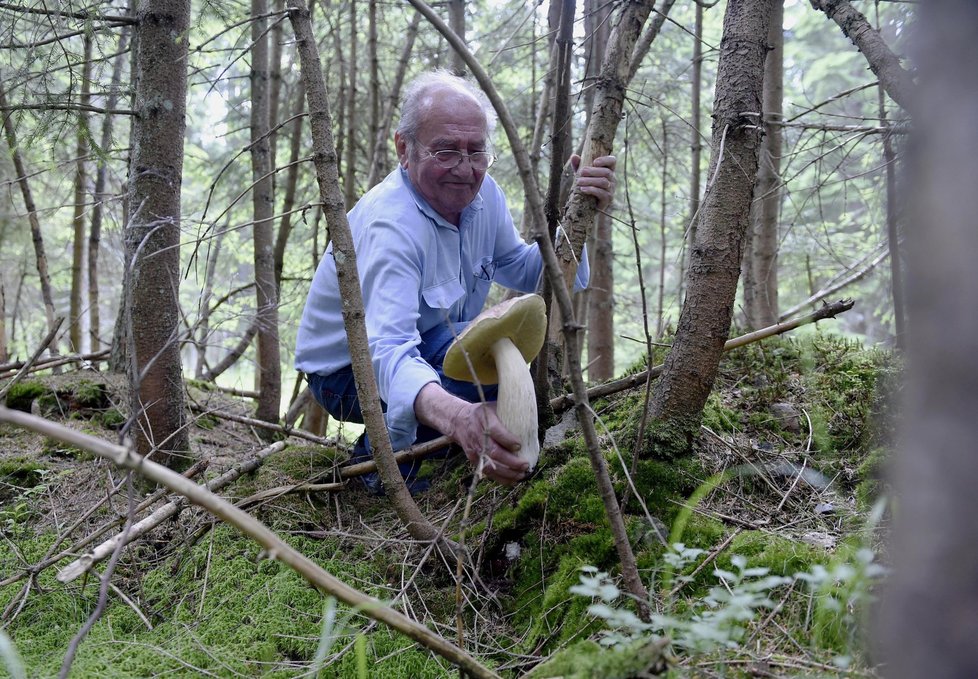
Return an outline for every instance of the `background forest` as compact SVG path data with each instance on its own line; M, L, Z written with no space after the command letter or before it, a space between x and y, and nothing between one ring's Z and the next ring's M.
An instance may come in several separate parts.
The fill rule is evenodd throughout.
M907 209L910 110L944 132L926 106L916 110L912 36L921 18L917 0L666 0L514 2L495 0L301 2L144 0L136 3L0 3L0 190L0 420L24 425L0 424L0 633L0 657L11 676L447 676L451 674L552 677L877 675L863 625L884 569L890 513L880 470L895 445L891 433L906 347L904 236L920 214ZM344 238L344 211L396 166L392 136L403 84L431 68L473 74L501 110L492 169L526 238L545 243L543 217L572 234L558 252L587 240L592 286L571 301L582 336L565 329L564 379L536 388L552 404L542 468L514 490L472 480L470 468L429 463L436 485L417 502L401 491L380 502L342 483L362 471L342 466L358 428L328 423L292 367L296 328L313 273L329 240ZM606 215L582 206L565 165L570 153L618 156L616 202ZM721 357L726 339L801 317L804 328ZM176 470L249 512L231 519L195 484L177 487ZM140 466L132 451L162 464L139 467L160 489L140 485L111 465ZM389 454L367 421L382 477ZM259 542L260 548L190 503L206 508ZM960 362L937 374L967 381ZM257 517L281 535L258 537ZM895 663L892 676L916 676Z

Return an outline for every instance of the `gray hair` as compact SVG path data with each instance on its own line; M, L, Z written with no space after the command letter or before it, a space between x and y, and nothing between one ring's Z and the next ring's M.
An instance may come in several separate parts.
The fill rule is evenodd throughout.
M488 135L491 136L497 121L496 113L485 93L470 81L444 70L436 70L421 74L408 84L404 92L401 103L401 116L396 130L402 137L414 141L424 119L424 115L433 102L435 92L439 90L449 90L470 98L479 105L485 115Z

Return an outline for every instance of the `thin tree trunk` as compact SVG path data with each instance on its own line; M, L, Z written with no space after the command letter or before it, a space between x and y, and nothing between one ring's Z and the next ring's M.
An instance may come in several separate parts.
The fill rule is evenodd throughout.
M612 221L607 213L597 215L596 227L589 243L588 251L591 274L591 280L588 288L584 293L587 299L586 323L587 327L588 373L591 382L610 380L614 375L615 354L614 349L614 254ZM587 34L588 46L587 50L588 58L586 71L587 91L591 96L586 99L588 110L593 111L593 94L595 90L590 84L599 72L608 46L611 5L603 3L589 14L591 30ZM595 1L592 6L600 4Z
M343 181L344 197L346 209L351 210L356 201L356 165L357 149L356 138L358 109L357 105L358 49L358 36L356 16L356 0L349 0L349 20L350 24L349 47L350 51L349 66L348 90L346 94L346 140Z
M18 185L19 185L26 209L34 247L36 268L38 272L47 325L49 332L55 328L55 313L47 261L41 229L33 196L26 171L19 149L12 114L2 115L6 140L11 154ZM2 85L4 79L0 78L0 110L5 110L8 106L5 92ZM57 356L56 340L50 344L50 353Z
M573 30L576 5L575 0L562 0L554 62L555 78L550 150L550 172L545 208L549 241L554 242L560 217L559 201L561 180L564 167L570 154L570 129L571 125L570 96L571 65L573 46ZM533 364L533 369L538 411L539 430L542 434L553 422L553 413L549 405L551 390L560 386L563 362L561 358L561 343L562 325L559 311L553 303L553 292L547 279L543 283L543 297L546 304L549 327L545 345Z
M783 118L783 0L774 4L768 41L770 48L765 63L762 119L765 132L760 151L757 180L743 267L745 311L749 328L755 329L775 324L778 318L778 234L781 194L780 189L781 179L780 175L783 129L780 124Z
M677 290L677 301L680 308L683 306L686 275L686 256L695 241L699 219L701 184L701 160L702 150L701 129L702 123L701 108L702 70L703 54L702 50L703 18L704 8L696 2L695 13L691 84L691 106L690 125L692 129L691 140L690 189L689 197L690 201L688 222L684 246L681 252Z
M281 396L281 365L278 329L278 295L275 277L273 224L274 202L268 134L269 130L269 59L268 36L265 30L267 19L261 18L267 11L267 0L252 0L251 99L251 155L254 184L252 196L254 220L253 233L257 337L257 367L259 374L259 396L256 413L256 419L274 423L279 421Z
M643 60L647 54L665 22L671 9L675 3L675 0L664 0L661 7L655 9L653 17L636 43L635 48L630 60L628 81L632 80L640 67ZM700 8L699 2L696 8Z
M889 134L883 134L883 155L886 168L886 218L887 240L890 262L891 294L893 302L895 341L896 349L904 349L906 332L903 270L900 247L900 208L897 196L896 155L893 145L893 137ZM879 88L879 106L882 125L888 125L883 88Z
M185 423L184 390L178 340L180 261L180 207L187 84L187 36L191 10L189 0L148 0L138 5L134 108L138 114L133 120L133 142L129 180L129 203L133 213L124 233L129 277L125 287L124 318L129 319L129 352L132 399L131 408L135 422L131 430L139 453L174 468L186 466L190 443Z
M348 302L343 309L343 318L349 344L359 401L381 479L398 515L412 536L420 540L434 540L444 547L448 544L441 532L428 521L420 511L409 493L394 457L378 394L376 381L370 361L363 303L352 238L339 185L337 155L332 140L332 125L325 83L320 65L319 56L308 13L301 0L288 0L291 21L296 34L301 70L307 93L313 148L313 155L323 212L329 225L337 267L337 274L342 296Z
M659 271L656 328L655 336L661 339L664 329L664 301L667 244L667 219L666 215L667 203L666 199L668 183L668 161L669 157L668 130L664 117L661 124L662 134L661 146L662 150L662 175L660 191L660 264ZM647 352L651 360L651 347L647 347Z
M231 367L241 358L251 345L258 331L258 322L256 318L250 324L246 330L244 335L240 338L236 346L225 355L218 364L208 369L203 373L202 378L206 381L213 381Z
M195 379L204 379L204 375L207 368L206 356L208 347L210 343L210 319L212 311L211 302L213 295L213 286L216 279L217 264L222 250L223 242L228 230L228 225L226 221L223 226L218 229L210 245L205 268L204 285L199 303L199 317L195 327L194 343L197 351L197 358L194 370Z
M657 456L685 453L700 425L703 408L714 383L721 353L730 328L742 255L742 242L749 223L749 212L756 175L761 134L755 119L742 116L743 112L760 111L767 37L774 0L729 0L724 19L716 88L709 183L702 207L702 219L691 251L687 295L679 319L676 337L662 377L656 384L650 409L650 443Z
M292 213L297 192L300 165L299 160L303 140L302 133L305 116L301 115L304 110L305 91L304 84L300 82L296 89L296 99L294 109L294 118L290 140L290 150L289 165L286 176L282 209L282 216L274 247L274 270L277 289L281 291L285 252L292 229Z
M97 353L101 344L101 327L98 264L101 235L101 229L105 207L107 175L107 163L105 159L100 158L97 163L94 189L93 193L94 199L87 254L88 276L89 332L91 350ZM123 68L125 62L128 37L128 27L120 32L117 55L114 61L110 87L105 107L110 110L115 108L118 100ZM102 126L100 142L102 153L106 153L112 139L113 117L105 114Z
M9 356L6 329L6 300L4 284L2 278L0 278L0 363L8 362Z
M465 0L448 0L449 24L453 32L460 38L463 43L466 42ZM451 51L452 63L451 68L454 73L461 76L465 74L465 64L460 54L456 51Z
M420 24L421 18L420 14L414 12L411 23L407 27L404 44L384 108L380 124L373 138L373 146L370 170L367 181L367 189L371 188L378 183L390 170L390 163L388 150L393 122L398 103Z
M907 230L910 273L909 300L908 382L900 398L903 407L900 443L891 472L900 511L893 511L892 538L886 552L892 567L885 580L885 590L874 613L876 638L881 642L887 678L896 679L964 679L978 674L978 550L974 549L978 539L978 470L974 453L978 432L978 363L975 359L978 322L971 300L978 298L978 231L975 227L978 202L975 179L978 174L978 43L975 39L978 5L972 0L929 0L920 4L914 52L921 85L911 104L915 115L907 188L913 202L908 211L910 226Z
M373 143L379 135L381 124L382 105L381 100L380 72L378 54L377 0L368 0L368 34L367 38L368 68L369 116L368 134L367 139ZM373 169L372 157L369 169Z
M77 115L75 176L74 181L74 193L72 255L69 318L69 342L73 352L82 352L82 306L85 253L85 190L88 179L86 158L89 148L88 113L83 109L91 105L90 83L91 75L92 35L86 32L83 43L83 56L79 100L79 104L82 108Z

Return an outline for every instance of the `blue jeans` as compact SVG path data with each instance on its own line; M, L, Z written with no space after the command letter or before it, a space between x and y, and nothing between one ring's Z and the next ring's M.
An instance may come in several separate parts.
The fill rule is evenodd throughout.
M363 424L363 419L351 365L326 376L313 373L307 376L311 392L324 409L336 420ZM448 392L470 402L477 402L481 399L475 384L445 377L442 366L445 355L453 340L466 327L467 322L454 323L454 332L447 324L439 325L421 335L421 342L418 348L422 358L433 367L440 377L442 386ZM440 432L420 423L414 443L422 443L441 436ZM494 401L497 396L497 385L483 385L483 392L487 400ZM367 457L370 451L369 443L364 436ZM382 408L385 413L388 405L381 401ZM358 456L363 454L360 450L355 452Z

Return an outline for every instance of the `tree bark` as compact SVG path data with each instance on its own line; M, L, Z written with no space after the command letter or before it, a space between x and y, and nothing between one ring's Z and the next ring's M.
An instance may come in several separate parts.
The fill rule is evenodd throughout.
M29 221L35 253L35 261L38 274L48 330L53 330L55 326L55 313L47 261L42 233L36 207L25 167L19 149L12 114L2 115L6 140L11 154L17 181L23 198ZM6 110L8 106L5 92L0 78L0 110ZM57 355L56 340L50 346L52 355Z
M770 48L766 58L764 71L762 121L764 133L760 151L757 178L743 266L745 313L750 330L776 324L778 317L778 236L781 192L781 179L780 174L783 130L780 124L783 118L783 0L774 4L768 40Z
M911 111L915 86L911 74L902 67L899 59L890 49L877 31L873 28L864 15L851 6L848 0L809 0L815 10L821 10L841 28L843 32L865 56L871 69L891 98L904 109Z
M98 266L99 251L101 242L101 228L104 214L108 168L105 159L98 159L93 192L94 200L89 236L87 259L88 273L88 292L90 348L94 352L99 350L101 343L101 326ZM122 29L119 39L117 53L113 66L108 98L105 107L110 110L116 108L123 67L125 62L129 29ZM112 139L113 116L106 115L103 121L100 141L102 152L105 153Z
M346 209L351 210L356 201L355 182L357 150L356 138L358 109L356 98L357 94L358 58L357 54L358 42L358 35L356 17L356 0L349 0L349 18L350 24L349 45L350 53L348 75L348 89L346 93L346 122L345 131L346 139L343 181L344 196Z
M691 150L689 208L689 214L684 246L681 252L677 290L677 303L681 309L684 299L684 287L686 276L686 255L695 241L701 201L701 158L703 146L701 136L702 118L701 109L702 73L703 54L702 50L703 18L704 9L700 3L696 3L694 27L691 85L691 106L690 125L692 129L691 140Z
M251 99L251 159L254 185L252 191L254 223L253 228L254 267L256 302L258 390L260 394L256 412L257 419L274 423L279 421L281 396L281 362L278 329L278 294L275 276L273 223L274 203L270 146L268 137L270 128L269 67L269 48L266 28L267 18L259 18L267 13L267 0L252 0Z
M449 24L452 30L464 44L466 41L465 0L448 0ZM453 50L451 53L452 64L451 68L456 75L463 76L465 73L465 64L460 54Z
M77 114L74 191L72 254L69 317L69 342L73 352L82 352L82 297L84 278L85 246L85 190L88 179L86 158L89 148L88 112L83 108L91 106L91 90L90 86L91 74L92 36L87 32L83 41L82 71L80 75L80 84L79 103L82 108Z
M902 436L891 471L900 510L893 513L892 539L887 552L893 563L875 617L875 634L883 653L888 678L964 679L978 674L978 553L973 546L978 542L978 470L974 453L978 432L978 361L974 360L978 331L978 315L961 303L978 297L978 231L975 227L978 201L974 180L978 172L978 45L973 34L978 23L978 5L972 0L930 0L920 5L914 50L920 84L914 100L915 124L906 185L912 202L908 210L909 304L908 381L903 393Z
M596 225L588 252L591 274L590 287L585 291L588 306L586 316L587 323L588 377L591 382L604 381L613 378L615 357L614 348L614 254L612 221L606 213L597 214ZM598 74L604 56L607 51L610 28L609 22L611 7L606 4L595 8L590 17L591 30L587 34L587 51L588 56L586 79L588 83ZM588 91L594 92L589 86ZM593 102L589 109L593 109Z
M675 341L666 361L662 378L657 382L650 407L650 444L657 455L668 456L686 452L701 422L702 410L713 386L723 346L729 333L742 257L742 242L748 223L761 137L756 118L741 114L760 111L764 63L770 19L775 0L729 0L724 18L714 107L710 180L702 207L702 218L691 250L686 299L680 315Z
M180 260L180 207L187 84L187 34L190 18L190 0L146 0L137 7L135 91L132 152L129 176L129 204L133 213L124 233L129 274L123 318L128 319L132 418L136 418L132 431L138 453L174 468L186 466L189 440L185 423L184 390L178 341Z

